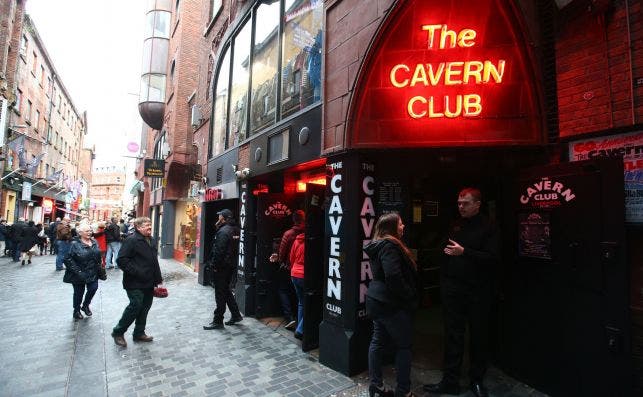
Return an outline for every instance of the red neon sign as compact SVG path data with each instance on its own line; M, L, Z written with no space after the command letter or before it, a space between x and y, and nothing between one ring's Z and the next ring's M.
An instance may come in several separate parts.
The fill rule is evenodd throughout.
M326 176L319 176L315 177L311 177L310 179L301 180L296 181L296 192L300 193L301 192L305 192L306 190L306 186L308 183L313 184L321 185L325 186L326 184Z
M380 36L369 55L358 84L356 103L352 105L351 145L361 147L385 146L389 147L422 146L447 146L537 143L542 139L541 110L536 87L537 78L531 66L526 39L521 30L519 12L509 0L458 0L444 1L410 0L399 4L380 31Z

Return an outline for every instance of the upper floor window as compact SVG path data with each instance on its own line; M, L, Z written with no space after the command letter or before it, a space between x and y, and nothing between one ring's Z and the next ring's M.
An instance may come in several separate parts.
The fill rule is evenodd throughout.
M224 52L223 59L219 68L214 89L214 109L212 119L212 134L210 148L210 153L212 157L222 153L225 148L227 120L229 74L230 70L230 47L227 47Z
M32 117L32 102L29 100L27 100L27 107L25 116L25 120L27 121L31 121Z
M34 51L33 53L33 58L32 69L32 73L35 75L37 71L38 61L38 57L36 53Z
M158 10L149 12L146 16L146 22L144 34L145 34L145 38L155 37L164 38L170 38L170 21L171 15L169 12Z
M35 125L35 130L39 130L40 126L40 124L41 112L38 110L36 110Z
M16 95L14 108L16 112L20 113L21 107L22 97L22 93L20 89L17 89L16 91Z
M246 139L247 127L248 94L250 59L250 51L251 25L247 20L243 27L235 37L233 43L231 83L229 118L229 135L227 147L235 146Z
M26 56L28 48L29 39L23 34L21 38L20 47L20 54L24 56Z

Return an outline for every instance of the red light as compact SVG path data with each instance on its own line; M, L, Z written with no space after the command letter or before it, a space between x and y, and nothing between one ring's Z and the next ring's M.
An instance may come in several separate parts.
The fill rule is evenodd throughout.
M324 176L315 176L317 177L312 177L309 179L302 180L298 180L296 183L296 192L302 193L301 192L306 192L306 184L310 183L313 184L321 185L325 186L326 184L326 177Z
M43 212L46 214L48 214L52 212L53 206L53 201L50 199L44 199L43 202L42 207L43 205Z

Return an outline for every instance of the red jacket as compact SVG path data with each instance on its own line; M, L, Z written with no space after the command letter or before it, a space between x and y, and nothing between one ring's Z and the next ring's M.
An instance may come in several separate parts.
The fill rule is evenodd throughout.
M96 241L98 245L98 247L101 252L105 252L107 250L107 246L106 237L104 232L106 228L101 228L99 227L97 232L93 233L93 236Z
M297 278L304 278L304 269L305 247L305 233L301 233L297 235L292 245L290 252L289 259L291 266L291 276Z
M289 258L291 250L292 245L296 237L301 233L305 232L305 225L301 224L299 225L295 225L285 232L282 237L278 253L279 261L285 265L290 269L290 260Z

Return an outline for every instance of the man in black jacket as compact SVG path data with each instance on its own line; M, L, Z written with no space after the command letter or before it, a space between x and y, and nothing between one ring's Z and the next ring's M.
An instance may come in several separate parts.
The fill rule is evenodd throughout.
M153 301L153 291L155 286L162 283L162 277L158 261L155 241L151 237L151 221L147 216L134 219L135 232L123 242L117 260L118 265L123 272L123 287L126 291L130 302L125 309L119 322L113 329L112 335L116 344L125 348L127 344L123 336L131 324L135 321L135 327L133 333L133 341L150 342L154 339L145 333L146 320Z
M216 308L214 311L213 321L209 324L202 327L206 330L219 329L224 328L223 318L227 305L231 313L231 319L224 324L229 325L233 325L243 320L230 286L232 278L236 269L236 264L238 260L239 230L234 221L232 212L228 209L224 209L218 213L219 218L216 224L217 230L213 243L208 264L213 269L213 277L215 292Z
M480 214L481 194L479 190L474 188L465 188L459 194L457 205L461 218L454 222L450 228L449 239L444 251L448 258L447 263L442 267L441 292L444 315L445 335L445 345L443 377L439 383L424 386L424 391L441 394L460 394L459 382L460 370L463 359L465 335L465 328L468 322L470 334L470 389L476 397L485 397L489 395L483 384L483 380L487 367L489 336L489 320L491 305L494 268L498 260L498 235L496 227L484 216Z

